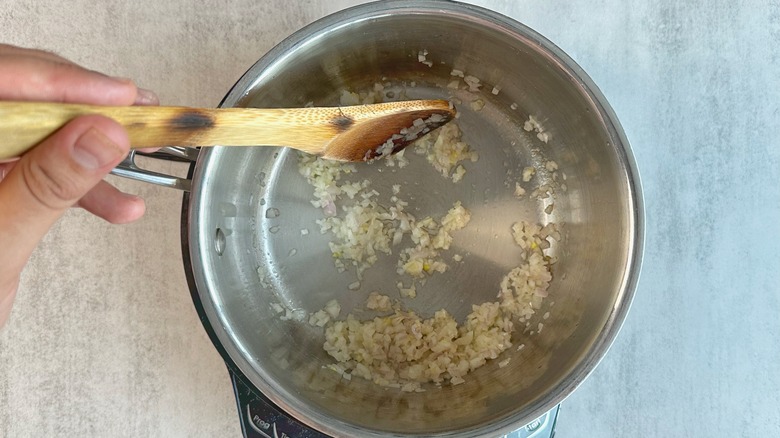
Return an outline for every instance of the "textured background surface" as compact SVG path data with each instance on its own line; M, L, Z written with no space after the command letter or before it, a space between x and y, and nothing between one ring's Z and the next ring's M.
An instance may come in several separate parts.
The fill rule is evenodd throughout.
M557 437L672 436L780 436L780 273L780 140L780 6L777 1L594 1L507 0L477 2L520 20L558 44L588 72L612 104L631 140L643 179L647 212L647 241L644 268L634 305L620 337L595 373L562 406ZM227 374L194 314L182 270L179 243L180 193L116 179L122 189L146 196L149 213L139 224L113 228L81 211L71 211L49 234L26 269L11 321L0 334L0 436L237 436L240 432ZM268 49L301 26L355 1L195 1L75 1L3 0L0 4L0 42L49 49L94 69L135 79L140 85L157 91L165 104L216 105L241 74ZM160 165L160 170L178 170L172 165Z

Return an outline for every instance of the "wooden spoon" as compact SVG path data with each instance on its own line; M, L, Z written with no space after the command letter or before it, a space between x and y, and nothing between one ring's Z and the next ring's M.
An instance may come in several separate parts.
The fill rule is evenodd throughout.
M420 136L446 123L454 117L455 111L445 100L418 100L355 106L333 107L272 109L260 108L223 108L155 107L139 106L119 107L33 102L0 102L0 160L20 156L75 117L90 114L99 114L112 118L126 128L133 148L143 148L167 146L287 146L312 154L339 161L364 161L380 155L397 152Z

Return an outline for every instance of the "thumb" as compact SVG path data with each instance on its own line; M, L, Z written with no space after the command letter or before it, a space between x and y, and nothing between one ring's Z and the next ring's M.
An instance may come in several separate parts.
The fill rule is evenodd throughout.
M0 254L0 269L20 270L37 244L59 217L82 197L122 160L129 150L129 140L123 128L113 120L100 116L85 116L74 119L21 158L0 184L0 239L0 244L3 250Z

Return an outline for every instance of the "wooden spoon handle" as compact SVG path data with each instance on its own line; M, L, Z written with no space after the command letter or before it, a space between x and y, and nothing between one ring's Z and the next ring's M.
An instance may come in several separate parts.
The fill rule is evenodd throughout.
M90 114L100 114L115 120L127 129L132 147L137 148L169 146L289 146L311 153L320 154L326 144L343 130L337 123L343 112L341 108L305 108L283 109L231 108L219 109L141 106L116 107L34 102L0 102L0 159L18 157L50 135L75 117Z

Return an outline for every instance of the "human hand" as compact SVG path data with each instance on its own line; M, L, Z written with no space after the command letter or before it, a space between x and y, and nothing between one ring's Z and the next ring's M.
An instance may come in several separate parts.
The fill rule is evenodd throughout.
M78 206L112 223L129 223L141 217L145 209L143 199L122 193L102 179L129 153L129 141L124 128L111 119L100 116L82 116L73 120L39 144L17 161L0 163L0 329L9 317L22 270L34 249L49 229L69 207ZM81 67L51 53L0 44L0 100L61 102L119 106L130 105L156 105L159 101L154 93L138 88L131 80L113 78Z

